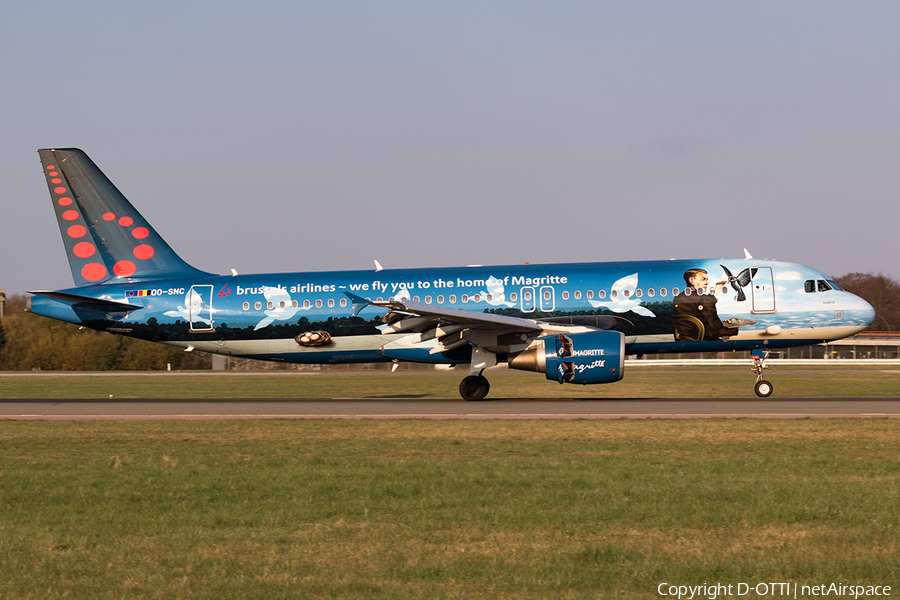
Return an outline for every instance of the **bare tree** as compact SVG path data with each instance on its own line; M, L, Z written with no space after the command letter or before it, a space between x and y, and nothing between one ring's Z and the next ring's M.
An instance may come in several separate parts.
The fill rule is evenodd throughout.
M875 310L877 315L874 323L869 327L868 331L893 331L900 330L900 283L893 279L882 274L853 272L836 278L837 282L846 290L863 298L871 304Z

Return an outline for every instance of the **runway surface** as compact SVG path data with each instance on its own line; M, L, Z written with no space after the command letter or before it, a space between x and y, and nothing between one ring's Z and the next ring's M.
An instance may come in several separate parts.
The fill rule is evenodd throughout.
M900 397L834 397L830 398L792 398L763 400L740 398L631 399L495 399L479 402L467 402L457 399L424 399L384 398L375 399L219 400L130 400L126 401L48 400L0 400L0 419L25 420L148 420L314 418L369 419L412 418L437 419L588 419L657 418L900 418Z

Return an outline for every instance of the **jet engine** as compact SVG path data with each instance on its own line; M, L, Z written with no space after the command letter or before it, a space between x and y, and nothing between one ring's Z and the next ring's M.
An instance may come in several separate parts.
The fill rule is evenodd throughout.
M547 379L565 383L595 384L615 382L623 378L625 350L624 352L625 338L622 333L615 331L594 331L567 335L560 334L537 338L524 351L509 359L508 364L510 368L545 373Z

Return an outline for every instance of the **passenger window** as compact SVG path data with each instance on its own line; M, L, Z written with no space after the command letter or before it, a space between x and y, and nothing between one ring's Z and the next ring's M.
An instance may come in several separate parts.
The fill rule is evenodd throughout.
M527 291L525 292L524 293L524 300L526 301L530 301L532 297L531 294L532 293Z
M347 303L347 299L345 298L341 298L340 301L340 306L342 307L346 307Z
M279 306L280 309L282 309L286 308L286 302L284 301L280 301Z
M642 290L641 289L637 289L635 293L636 297L641 298L643 294Z
M323 305L323 303L321 299L317 299L315 302L316 309L317 308L321 308Z
M563 291L562 294L562 299L564 300L568 300L569 298L569 292L567 291Z
M648 288L648 296L650 297L654 297L655 295L655 290L654 288L650 288L649 290Z
M444 296L442 295L438 295L437 298L437 303L439 304L443 304L444 302Z
M493 295L489 293L485 296L486 303L487 302L491 303L493 299ZM502 298L501 299L502 301Z
M480 294L475 294L473 297L473 301L476 302L480 302Z
M598 298L603 299L605 299L606 295L606 294L605 290L599 290L598 293Z
M667 289L665 288L661 288L660 291L660 295L663 297L667 296Z
M673 296L675 296L679 295L680 291L680 289L678 288L672 288L672 292Z
M612 290L610 294L610 297L614 299L615 297L616 299L618 294L617 290Z
M310 301L308 300L304 300L303 305L304 308L310 308Z
M551 294L549 291L545 291L543 295L544 295L544 299L545 301L549 301L551 298Z
M463 303L467 303L469 298L467 294L463 294L461 297L462 304Z
M419 302L420 300L421 299L417 296L414 296L413 299L414 302Z
M449 298L449 303L452 303L450 304L456 303L456 296L454 295L450 295Z
M268 301L270 302L267 302L267 308L271 310L272 309L274 308L274 304L272 301Z
M250 305L249 302L244 302L242 306L243 310L249 310Z
M255 306L255 310L261 310L262 306L261 302L257 301L254 306Z
M292 300L291 305L294 309L298 308L298 301L294 300Z
M425 303L427 304L431 304L432 302L432 298L430 295L425 297Z
M518 297L517 293L516 292L512 292L510 295L510 299L512 302L516 302Z
M327 304L328 307L330 308L334 307L335 303L334 304L334 299L328 299ZM295 303L294 303L295 305L297 304Z

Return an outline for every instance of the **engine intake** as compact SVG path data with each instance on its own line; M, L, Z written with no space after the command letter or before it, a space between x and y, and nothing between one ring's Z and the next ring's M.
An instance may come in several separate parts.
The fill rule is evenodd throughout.
M508 360L509 368L546 373L546 378L563 383L593 384L614 382L622 379L624 371L625 343L624 333L615 331L596 331L569 335L555 335L538 338L526 349Z

